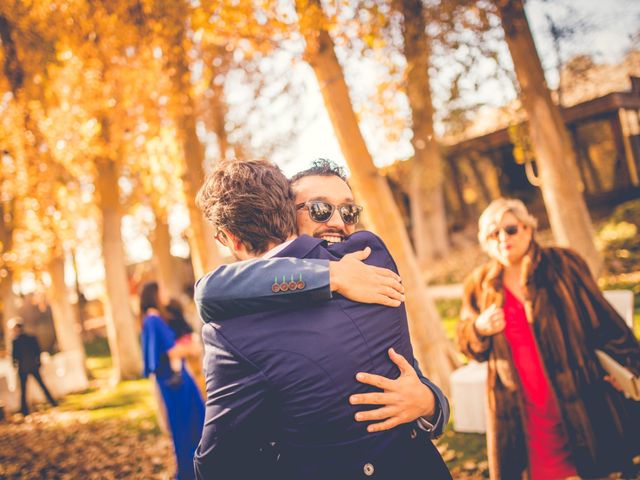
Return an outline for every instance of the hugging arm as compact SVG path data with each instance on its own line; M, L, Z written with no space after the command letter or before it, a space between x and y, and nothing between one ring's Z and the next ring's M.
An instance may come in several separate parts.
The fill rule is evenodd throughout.
M414 358L413 366L421 382L433 392L435 399L435 413L429 418L418 417L418 425L423 429L431 433L432 438L436 438L442 435L450 417L450 409L448 400L444 393L439 387L424 376L420 369L418 362Z
M195 291L195 302L207 315L202 317L204 321L218 320L289 306L294 306L302 302L308 302L328 300L332 298L329 277L329 260L316 259L274 258L268 259L259 258L221 266L197 281ZM295 283L295 288L289 288L289 285ZM281 287L286 284L286 291Z
M450 413L448 400L440 388L423 375L416 359L412 366L404 357L393 350L389 348L389 358L396 364L401 374L396 380L377 375L361 372L357 374L356 379L360 382L379 388L383 392L377 392L352 395L349 400L351 404L380 405L377 409L358 412L355 417L356 421L371 422L366 428L371 432L377 432L393 428L401 424L416 421L418 427L428 433L431 438L437 438L442 434L448 422Z
M441 389L423 375L416 360L412 358L406 359L392 349L388 350L389 359L399 368L400 376L395 379L386 378L378 375L362 372L357 375L356 380L380 388L382 392L353 395L349 400L354 404L381 405L377 409L359 412L356 416L357 421L373 422L367 426L369 431L374 432L390 429L400 424L416 421L419 427L429 433L433 439L441 435L449 419L449 406L448 401ZM397 273L397 265L383 241L373 233L361 230L350 237L350 243L335 244L332 248L339 254L350 249L360 248L366 244L373 250L369 261Z
M279 308L296 307L309 302L324 301L332 299L332 292L338 293L351 300L363 303L375 303L388 306L397 307L404 301L403 288L399 276L391 270L363 263L370 251L365 250L348 254L337 261L330 261L322 259L301 259L288 257L265 259L257 259L221 266L198 281L196 288L196 303L206 309L209 319L220 320L226 318Z

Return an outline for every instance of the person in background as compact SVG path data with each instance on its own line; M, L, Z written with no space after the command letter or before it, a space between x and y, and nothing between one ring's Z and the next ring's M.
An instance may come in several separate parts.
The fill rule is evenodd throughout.
M168 322L169 326L173 331L176 337L176 344L188 346L195 352L199 354L190 355L185 359L187 368L194 378L202 394L205 395L206 390L202 368L202 357L201 353L202 347L200 342L195 334L193 329L184 316L184 311L182 305L179 300L171 298L165 308L169 318ZM171 367L174 372L179 374L182 367L182 358L171 359Z
M52 309L43 292L37 291L26 294L22 297L22 301L17 312L17 317L20 317L26 330L37 339L41 351L53 354L56 350L56 345L57 341L53 321Z
M491 259L466 278L458 335L459 346L468 357L480 361L488 361L488 405L487 444L491 479L516 480L526 475L529 480L548 480L579 476L586 478L602 478L613 472L630 468L632 457L640 452L640 403L625 399L606 376L596 357L595 349L602 350L636 374L640 373L640 347L631 330L602 295L585 261L572 250L561 248L542 248L535 240L536 221L520 200L500 198L492 202L479 218L479 241Z
M194 355L199 355L199 349L195 349L192 343L177 343L175 334L168 324L168 316L162 305L160 291L157 282L149 282L143 286L140 296L140 311L143 318L142 333L142 346L145 376L154 375L163 400L173 441L177 464L177 480L194 479L193 456L201 436L204 419L204 403L193 379L184 366L184 359ZM180 362L179 380L177 381L169 363L176 358Z
M30 374L36 380L42 389L49 403L54 407L58 405L57 401L52 396L46 386L40 374L40 355L41 351L37 339L32 335L27 334L24 330L24 324L21 317L15 317L9 320L8 325L13 332L14 336L12 343L12 355L14 366L17 368L20 382L21 396L21 411L24 416L29 415L29 409L27 401L27 381Z
M187 345L192 343L192 339L193 329L189 326L184 317L181 304L178 300L170 299L165 308L168 318L168 324L175 336L176 345ZM183 359L178 357L170 359L170 364L173 371L179 374L182 367L182 363Z

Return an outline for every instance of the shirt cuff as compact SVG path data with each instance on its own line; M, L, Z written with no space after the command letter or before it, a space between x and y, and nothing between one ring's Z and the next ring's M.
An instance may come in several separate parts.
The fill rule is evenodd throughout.
M442 420L442 408L436 403L436 408L435 421L431 422L425 417L419 417L416 421L420 429L428 433L433 433L436 427Z

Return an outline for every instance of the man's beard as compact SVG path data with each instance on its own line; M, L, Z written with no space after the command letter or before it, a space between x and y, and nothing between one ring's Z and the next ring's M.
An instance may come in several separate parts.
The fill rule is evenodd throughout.
M344 230L340 229L336 229L330 228L316 231L313 235L315 238L319 238L324 240L331 244L332 243L338 243L345 240L349 236Z

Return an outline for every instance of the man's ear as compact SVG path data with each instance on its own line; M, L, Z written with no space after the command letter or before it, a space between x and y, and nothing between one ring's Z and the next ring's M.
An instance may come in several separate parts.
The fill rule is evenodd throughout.
M230 246L233 250L237 251L241 249L243 245L242 241L235 235L228 230L227 229L223 229L224 233L228 239L231 245Z
M233 236L232 239L232 240L234 247L235 250L238 251L244 246L241 240L237 237Z

